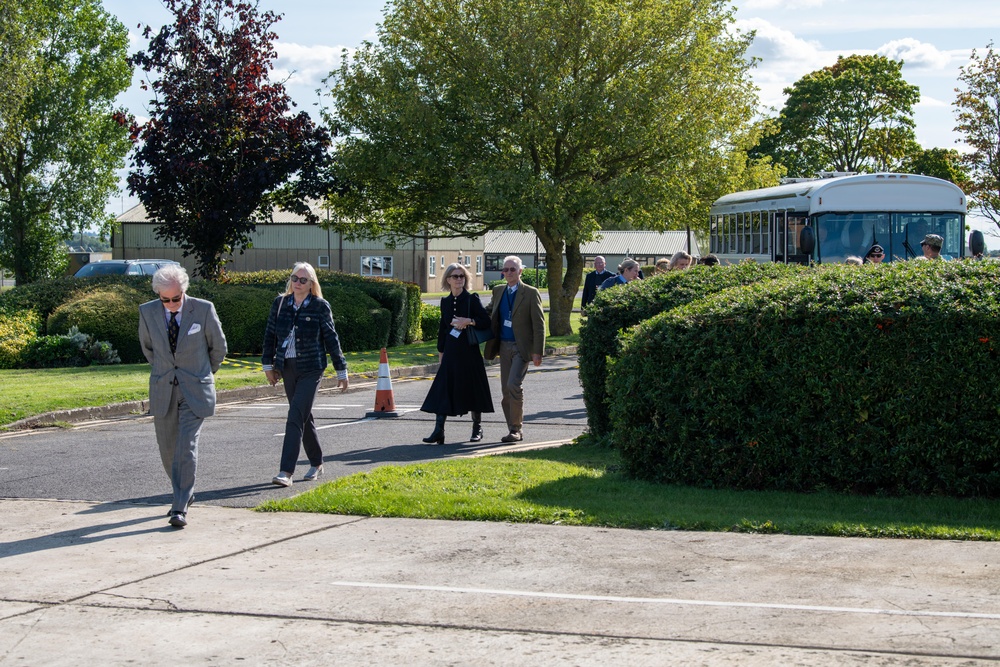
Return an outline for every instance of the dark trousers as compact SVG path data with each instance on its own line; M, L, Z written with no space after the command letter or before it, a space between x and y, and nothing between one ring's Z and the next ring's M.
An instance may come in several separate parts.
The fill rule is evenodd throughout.
M289 402L280 466L280 471L294 473L300 451L303 446L311 466L322 465L323 457L313 416L311 411L322 379L322 370L299 372L294 359L286 359L281 373L286 396Z

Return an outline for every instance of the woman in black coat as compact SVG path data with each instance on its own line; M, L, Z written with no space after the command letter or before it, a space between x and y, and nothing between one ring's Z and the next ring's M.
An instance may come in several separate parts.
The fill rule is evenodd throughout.
M439 369L420 411L436 414L435 431L423 442L444 444L444 427L447 416L456 416L471 413L473 427L470 442L482 441L481 413L494 411L490 389L479 344L470 344L471 328L490 329L491 318L482 305L478 295L469 292L467 286L471 279L469 271L460 263L453 263L444 271L443 284L451 293L441 299L441 317L438 336Z

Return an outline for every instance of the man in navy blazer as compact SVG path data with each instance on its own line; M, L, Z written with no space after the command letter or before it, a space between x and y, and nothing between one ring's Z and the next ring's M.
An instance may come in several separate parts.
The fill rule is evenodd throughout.
M539 367L544 351L545 335L544 314L541 296L538 290L524 283L520 279L523 269L522 261L516 256L509 256L504 259L502 272L507 284L494 287L490 306L491 324L495 337L487 342L484 348L484 358L488 360L499 357L502 392L502 406L509 433L501 438L502 443L522 441L523 407L523 393L522 384L527 372L529 362Z
M169 524L176 527L186 527L188 507L192 500L196 474L198 441L204 419L214 414L216 399L214 378L227 352L226 340L213 304L208 301L187 296L189 277L181 265L169 265L159 269L153 276L152 287L159 298L139 306L139 336L143 353L151 365L149 388L149 411L153 418L155 432L163 466L172 483L173 495Z

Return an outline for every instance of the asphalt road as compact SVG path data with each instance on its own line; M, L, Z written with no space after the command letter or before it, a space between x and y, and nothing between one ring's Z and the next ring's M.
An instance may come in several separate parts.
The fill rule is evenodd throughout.
M151 417L128 417L62 429L54 428L0 435L0 497L169 504L169 483L159 461ZM374 408L375 384L358 385L346 394L334 389L321 391L314 412L324 452L324 480L369 470L382 465L428 461L513 449L498 441L507 432L500 407L499 366L487 367L497 412L484 414L485 441L474 445L466 442L472 430L469 417L448 419L445 445L426 445L420 441L433 430L433 415L418 411L432 378L403 379L392 382L398 418L369 419L364 416ZM235 507L255 506L264 500L295 495L317 484L300 480L309 463L302 455L292 488L284 489L269 483L277 472L287 404L279 386L272 399L220 405L215 416L205 421L199 448L197 503ZM525 441L512 448L568 441L586 430L586 417L575 356L546 357L541 367L531 369L525 383Z

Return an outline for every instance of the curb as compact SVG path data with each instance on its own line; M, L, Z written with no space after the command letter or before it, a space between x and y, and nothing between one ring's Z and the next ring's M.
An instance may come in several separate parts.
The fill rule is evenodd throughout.
M148 400L140 400L99 406L87 407L55 411L24 418L8 425L1 430L14 431L48 427L60 422L67 423L78 423L128 417L139 417L148 414ZM217 391L217 401L219 405L244 401L279 398L285 400L284 393L280 388L264 385ZM439 363L420 366L390 368L389 376L394 379L417 377L429 377L435 375ZM378 377L376 372L349 376L352 384L347 393L365 389ZM559 348L546 348L543 356L556 356L576 353L576 345ZM320 391L337 387L337 377L326 377L321 380ZM498 360L484 362L488 365L498 364Z

